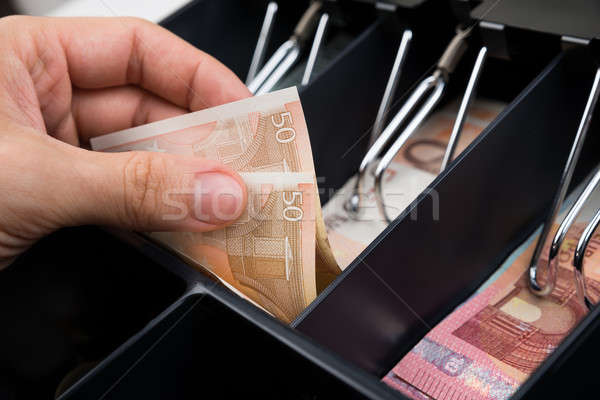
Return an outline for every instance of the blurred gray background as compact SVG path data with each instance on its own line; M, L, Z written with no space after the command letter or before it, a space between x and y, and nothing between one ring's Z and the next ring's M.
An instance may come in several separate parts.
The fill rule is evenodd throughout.
M5 0L0 3L0 15L2 16L14 14L44 15L61 4L66 2L66 0Z
M172 13L186 5L191 0L146 0L142 1L138 0L0 0L0 17L11 14L38 15L65 16L137 16L155 22L161 21Z

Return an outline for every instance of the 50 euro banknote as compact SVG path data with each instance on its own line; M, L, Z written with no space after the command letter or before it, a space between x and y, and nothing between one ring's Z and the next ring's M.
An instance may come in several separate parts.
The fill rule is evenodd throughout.
M299 97L294 87L113 133L92 139L91 144L94 150L114 152L139 150L171 153L219 161L240 173L248 188L248 206L239 220L229 227L210 233L170 232L151 233L151 237L175 252L194 265L203 268L243 294L283 321L290 322L316 297L318 287L325 287L340 271L330 250L322 218L308 131Z

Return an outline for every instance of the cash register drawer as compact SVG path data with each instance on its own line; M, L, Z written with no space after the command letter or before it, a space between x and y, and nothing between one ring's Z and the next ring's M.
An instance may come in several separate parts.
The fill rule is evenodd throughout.
M0 398L15 399L94 399L231 397L308 399L337 398L401 399L405 397L379 381L432 327L470 295L541 222L555 190L591 86L594 68L590 55L583 48L566 52L546 47L534 56L512 61L489 59L479 88L482 95L509 102L508 106L460 156L429 186L439 194L439 220L432 219L433 200L424 193L379 236L289 328L136 234L108 233L92 227L61 230L37 244L12 267L0 274L0 315L4 323L0 335ZM406 62L392 113L414 84L429 72L453 34L449 5L431 2L404 12L404 18L376 12L371 4L340 3L349 18L335 27L349 37L347 45L320 70L308 86L299 89L311 137L311 141L324 202L354 174L367 145L369 129L373 122L404 26L410 26L415 38ZM267 1L207 0L193 2L162 24L202 49L218 57L244 80ZM554 394L589 395L600 389L589 366L599 358L597 307L587 316L512 398L549 396ZM282 2L268 53L287 38L308 1ZM599 123L594 121L572 185L576 185L598 162ZM446 99L461 96L477 45L466 57L453 79Z

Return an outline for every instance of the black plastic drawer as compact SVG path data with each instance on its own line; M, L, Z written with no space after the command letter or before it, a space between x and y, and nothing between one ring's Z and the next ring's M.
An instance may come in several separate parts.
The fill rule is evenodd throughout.
M66 386L74 380L65 378L69 373L74 378L84 373L103 359L181 296L187 286L158 264L150 262L125 244L94 228L65 229L42 240L0 275L0 314L3 322L0 331L0 399L52 399L62 380Z
M480 84L480 94L511 103L464 153L429 186L439 194L439 221L432 220L432 196L421 195L289 328L182 263L179 259L135 234L118 235L128 244L97 228L64 229L39 243L11 268L0 273L0 317L7 323L0 332L0 399L54 398L57 389L66 390L60 399L101 398L195 398L201 396L317 399L324 398L405 398L379 381L381 377L437 323L470 295L539 224L553 196L592 82L594 62L584 49L561 54L545 53L510 61L489 59ZM357 20L349 23L353 40L305 87L299 88L306 117L324 202L354 174L366 148L367 140L404 27L412 28L415 38L405 64L393 113L416 82L430 71L454 32L454 22L448 18L449 4L431 2L393 15L378 13L366 2L347 12ZM194 2L165 21L163 25L218 58L245 79L267 1L206 0ZM513 397L546 396L559 393L595 394L593 370L580 372L579 364L596 360L599 352L593 342L599 334L598 308L588 315ZM286 38L309 1L282 2L267 57ZM591 128L573 186L599 162L597 120ZM452 78L446 101L461 95L478 43L474 38L471 49ZM559 383L581 373L587 385L566 388ZM417 220L409 218L410 211L417 211Z
M395 392L372 379L367 374L284 325L187 265L168 252L158 248L141 236L124 233L116 233L144 254L166 266L172 277L187 288L182 296L63 394L60 399L86 399L93 398L128 399L132 398L159 399L170 397L181 399L195 399L200 395L213 397L230 398L245 396L250 398L305 399L344 397L354 399L362 398L389 399L395 398Z
M438 176L429 188L437 193L438 201L425 192L365 250L295 323L296 328L378 377L382 377L437 323L472 294L497 268L515 248L539 226L555 192L592 84L595 67L586 51L581 49L559 55L501 114L448 169ZM573 185L579 182L600 160L596 151L600 137L590 134L579 162ZM567 344L583 332L576 330L515 396L520 397L567 348ZM432 218L434 204L439 205L439 219ZM589 131L594 132L600 125L597 118ZM591 324L591 314L581 325ZM417 219L410 218L410 212L416 213Z

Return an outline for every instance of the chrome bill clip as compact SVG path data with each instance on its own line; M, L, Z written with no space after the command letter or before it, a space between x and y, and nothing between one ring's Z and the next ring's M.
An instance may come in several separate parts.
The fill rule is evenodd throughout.
M315 35L311 48L305 69L301 83L304 86L309 84L323 40L326 33L327 28L329 21L329 13L323 13L320 18Z
M438 103L444 92L450 75L454 70L467 48L467 39L471 31L471 27L464 30L459 29L440 59L434 72L419 84L383 131L379 134L382 125L388 110L389 105L400 71L402 62L411 36L405 32L376 120L371 137L372 144L361 162L353 190L344 207L349 215L356 218L360 212L363 192L361 188L365 173L378 158L398 130L411 114L413 119L405 125L404 129L386 153L382 156L375 169L375 199L379 212L387 223L392 222L386 210L383 198L382 177L392 161L407 141L429 115ZM484 47L480 50L469 80L452 132L450 141L442 165L442 171L453 157L458 140L481 73L488 50ZM419 110L414 111L420 105Z
M588 225L584 230L579 240L574 254L573 263L576 283L577 295L581 303L585 305L588 309L588 310L592 308L593 304L588 295L586 282L583 271L584 258L589 244L600 223L600 207L596 212L590 223Z
M557 274L558 263L557 256L569 230L577 218L588 199L600 182L600 168L599 168L577 199L561 223L551 243L548 258L547 268L548 268L547 284L554 288ZM573 264L575 267L575 279L578 296L582 303L589 307L582 271L583 267L583 255L591 237L597 225L593 219L585 230L582 235L575 252ZM597 216L600 222L600 212Z
M294 32L290 38L280 46L248 85L249 90L256 95L267 93L272 89L297 62L304 47L308 39L314 30L321 10L323 5L321 1L313 1L303 15L295 28ZM323 24L327 25L328 17Z
M274 21L278 10L278 6L277 2L272 1L268 5L256 46L246 80L246 85L249 85L255 78L256 74L263 64L266 49L268 45Z
M371 147L382 132L384 123L396 91L398 83L400 79L402 68L404 64L409 47L412 40L413 34L411 30L405 30L403 33L393 66L376 117L374 125L371 132L369 147Z
M546 218L529 265L529 285L532 292L539 296L546 296L552 292L556 284L557 272L556 256L568 230L577 217L581 209L600 179L599 172L594 176L563 220L551 244L544 285L539 282L539 267L541 255L553 225L560 211L562 205L585 140L600 93L600 68L598 68L592 86L578 129L566 163L562 173L561 179L550 210ZM594 230L592 222L589 227L591 231L583 235L577 248L580 253L576 251L574 263L576 267L576 274L579 273L577 280L581 286L577 290L584 296L585 288L581 272L583 265L583 256L581 252L587 245L589 238L584 242L587 234L590 238Z
M379 155L390 139L395 129L390 131L391 124L383 131L383 124L386 118L400 78L402 69L413 35L411 30L405 30L402 37L396 56L373 127L371 133L368 151L360 163L356 180L351 195L345 203L344 207L350 217L358 218L361 210L362 196L362 185L366 171ZM403 111L401 109L394 119Z
M444 171L448 165L453 159L456 151L456 147L465 122L468 111L476 92L476 89L487 54L487 47L482 47L479 52L477 57L458 111L448 144L446 150L440 169L440 172Z

